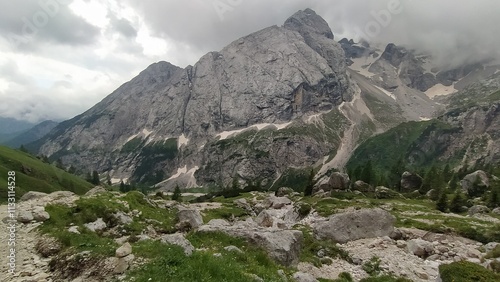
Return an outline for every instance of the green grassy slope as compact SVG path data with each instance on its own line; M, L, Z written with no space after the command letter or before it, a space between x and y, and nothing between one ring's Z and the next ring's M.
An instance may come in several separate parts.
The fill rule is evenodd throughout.
M0 145L0 202L5 202L7 195L7 175L10 170L16 172L16 197L20 197L28 191L36 191L48 193L61 190L65 190L74 192L78 194L82 194L92 188L92 184L76 176L63 171L50 164L44 163L35 157L20 151L11 149Z

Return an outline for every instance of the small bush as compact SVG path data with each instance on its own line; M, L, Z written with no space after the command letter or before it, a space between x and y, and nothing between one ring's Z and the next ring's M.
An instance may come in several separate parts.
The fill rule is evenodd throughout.
M500 276L489 270L477 264L464 261L443 265L439 265L439 271L440 275L443 282L467 282L474 281L491 282L500 281Z
M364 271L368 273L371 276L376 276L381 273L380 262L381 262L379 258L374 256L368 262L364 263L362 267Z
M494 249L487 253L485 257L487 259L496 258L500 257L500 245L497 245Z

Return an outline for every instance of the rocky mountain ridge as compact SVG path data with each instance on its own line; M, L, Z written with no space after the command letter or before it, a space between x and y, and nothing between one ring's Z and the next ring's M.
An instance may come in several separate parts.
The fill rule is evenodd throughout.
M211 185L226 186L236 178L241 182L259 182L268 188L298 171L304 175L314 167L319 169L318 179L332 169L342 169L347 162L352 151L362 142L374 134L383 132L403 122L432 119L444 107L419 90L430 89L437 80L424 73L423 62L404 48L389 44L384 52L378 52L367 44L361 45L344 40L337 44L327 23L311 9L298 12L288 19L282 27L272 26L237 40L218 52L210 52L194 65L183 69L164 62L154 64L85 113L59 125L46 137L30 146L32 150L76 167L82 172L94 170L111 177L114 183L131 181L153 184L168 190L178 184L184 187Z

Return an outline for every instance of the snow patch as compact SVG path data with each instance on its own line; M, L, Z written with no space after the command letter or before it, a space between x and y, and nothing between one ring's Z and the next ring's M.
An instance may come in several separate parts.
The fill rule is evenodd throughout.
M390 97L394 100L396 100L396 96L392 93L381 87L374 85L374 86L385 94Z
M425 93L429 98L433 98L437 96L446 95L454 93L458 91L454 86L455 86L455 82L453 85L449 86L445 86L442 84L437 84L431 88L426 91Z
M178 149L180 149L182 145L187 146L189 142L189 139L183 134L179 136L178 141Z
M139 134L135 134L135 135L130 136L123 145L124 145L135 138L139 136Z
M111 184L117 184L121 183L122 179L115 178L111 178Z
M147 137L153 133L153 131L150 131L146 129L143 129L142 132L143 136L146 137Z
M221 138L218 140L224 140L234 136L248 130L255 129L259 131L267 128L276 130L280 130L284 129L293 123L291 122L288 123L280 124L265 123L261 124L256 124L249 127L237 130L229 131L225 131L220 133L215 136L217 139L217 137Z
M430 118L424 117L420 117L420 121L429 121L432 119Z
M374 58L373 56L367 56L369 57L364 57L360 58L352 59L353 63L349 68L353 70L366 77L370 78L375 75L375 74L368 71L369 68L380 56Z
M187 166L182 167L184 168L178 168L177 173L169 178L168 180L167 178L167 182L169 180L175 179L179 177L183 174L187 173L188 169L187 171Z

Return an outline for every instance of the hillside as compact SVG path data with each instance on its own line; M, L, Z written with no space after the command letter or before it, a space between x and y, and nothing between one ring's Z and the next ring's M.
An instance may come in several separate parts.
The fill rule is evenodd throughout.
M22 145L26 145L27 144L35 141L43 137L47 134L54 128L56 127L58 123L53 121L44 121L25 131L15 136L11 136L6 140L0 142L1 143L12 148L18 148Z
M78 194L82 194L89 190L93 185L78 177L68 173L52 165L45 163L33 156L23 152L5 147L0 145L0 202L6 201L7 193L7 175L10 170L16 172L16 197L20 198L24 194L29 191L36 191L48 193L62 190L67 191L71 191Z

